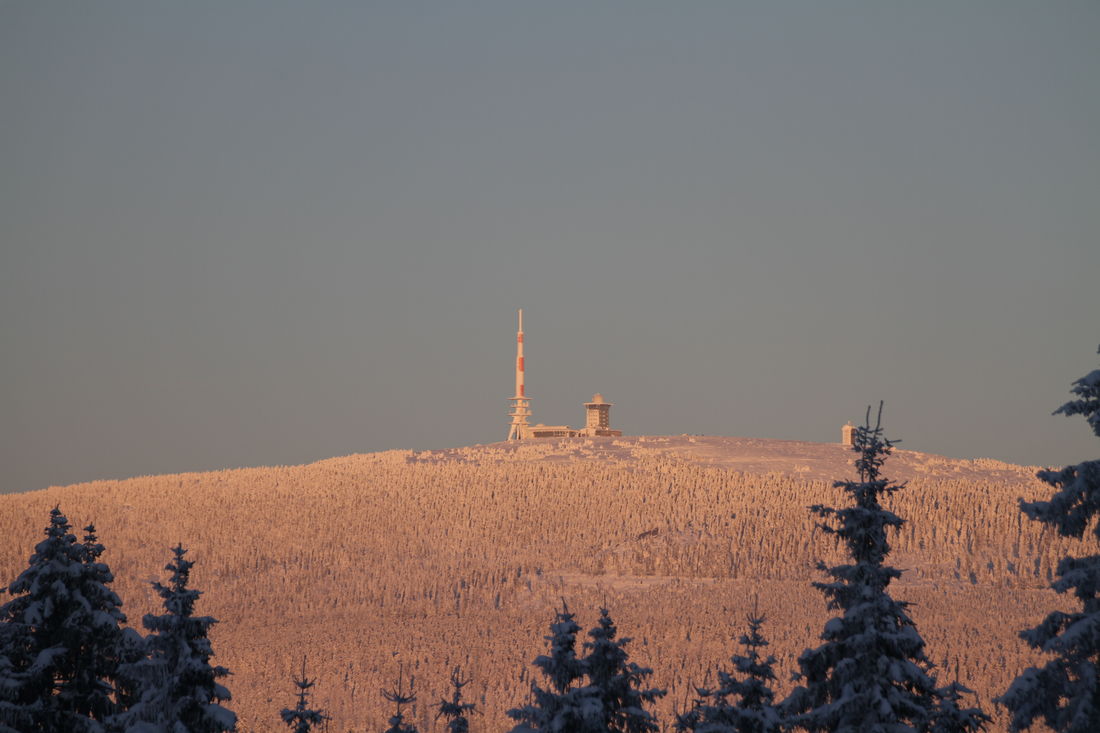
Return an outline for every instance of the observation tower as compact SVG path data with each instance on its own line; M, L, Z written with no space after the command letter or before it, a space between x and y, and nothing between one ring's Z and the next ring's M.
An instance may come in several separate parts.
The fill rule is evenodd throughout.
M605 431L610 432L610 418L609 413L612 403L606 402L600 393L596 393L593 397L591 402L584 403L586 410L586 422L585 429L589 434L596 435L600 434Z

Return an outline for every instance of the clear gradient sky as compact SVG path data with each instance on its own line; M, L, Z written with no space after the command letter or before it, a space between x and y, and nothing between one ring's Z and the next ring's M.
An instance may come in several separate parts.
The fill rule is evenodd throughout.
M1077 2L316 2L26 2L0 4L0 492L135 475L302 462L393 448L426 449L494 442L507 436L516 308L525 308L528 388L537 422L579 424L583 402L598 390L615 403L613 422L629 434L693 433L829 441L870 402L885 398L888 433L916 451L1054 465L1100 456L1100 446L1080 418L1051 417L1073 381L1100 363L1100 2Z

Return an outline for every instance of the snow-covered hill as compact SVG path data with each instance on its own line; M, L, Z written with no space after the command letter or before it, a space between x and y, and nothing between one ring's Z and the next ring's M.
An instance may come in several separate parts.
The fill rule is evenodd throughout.
M523 699L553 611L565 597L583 625L592 625L601 604L610 607L637 660L656 668L655 683L671 688L661 713L665 719L720 660L727 659L754 594L769 618L766 628L785 680L797 653L814 642L829 614L810 582L819 578L816 561L837 559L835 543L818 531L807 505L844 502L831 482L853 476L852 452L837 444L701 436L647 436L498 443L439 451L391 451L334 458L312 464L133 478L0 496L0 581L9 582L22 567L56 503L76 525L95 521L131 621L155 609L147 579L159 577L177 540L192 548L194 586L205 591L199 610L222 619L213 636L219 662L235 672L229 684L245 730L278 730L277 710L291 703L291 676L305 654L318 679L318 701L333 713L339 730L381 726L385 711L377 690L402 668L417 676L422 703L438 700L456 663L474 676L469 695L482 704L486 730L504 728L503 711ZM910 482L890 506L909 522L894 539L893 564L907 569L895 593L910 601L933 660L947 660L987 704L1032 657L1015 635L1059 602L1046 585L1052 567L1069 547L1020 517L1016 497L1043 494L1032 469L985 460L963 461L899 449L886 465L886 475ZM421 731L434 730L432 717L419 707Z

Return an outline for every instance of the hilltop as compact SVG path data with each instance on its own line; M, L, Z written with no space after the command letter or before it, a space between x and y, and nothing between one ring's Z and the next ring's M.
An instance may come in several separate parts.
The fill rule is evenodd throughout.
M516 461L560 461L591 459L621 462L659 456L706 466L737 470L746 473L781 473L808 479L836 480L851 474L853 455L850 449L840 444L770 439L712 436L682 435L678 436L640 436L565 440L545 439L515 442L505 442L444 450L416 452L410 458L419 461L457 461L469 463ZM977 478L1030 484L1038 467L1025 467L990 459L955 459L896 448L889 462L894 479L907 480L919 476L925 478Z
M380 726L386 710L377 690L403 669L416 676L420 699L416 713L422 732L437 729L427 709L443 695L450 669L458 663L476 678L467 691L486 713L477 725L491 731L504 728L503 711L524 699L552 612L564 596L587 629L603 604L611 609L636 661L655 667L654 682L670 689L659 713L684 705L693 684L729 657L755 593L769 618L763 632L772 640L783 692L796 655L815 640L830 615L810 582L820 578L815 562L837 558L833 542L816 529L807 505L844 502L832 481L852 477L852 453L838 444L700 436L549 439L431 451L392 451L335 458L311 464L101 481L0 497L0 582L7 583L22 569L52 506L59 503L75 525L95 521L132 624L155 607L146 580L161 577L169 546L181 541L193 550L195 587L205 590L199 610L222 619L213 635L218 661L234 671L229 683L244 731L278 729L277 710L291 703L291 674L306 654L320 702L334 714L337 730ZM890 507L909 521L893 543L892 563L907 570L893 594L909 602L932 657L977 690L985 707L1033 657L1015 635L1059 602L1046 584L1068 544L1020 518L1016 498L1044 495L1034 469L988 460L960 460L899 449L886 465L886 476L910 482Z

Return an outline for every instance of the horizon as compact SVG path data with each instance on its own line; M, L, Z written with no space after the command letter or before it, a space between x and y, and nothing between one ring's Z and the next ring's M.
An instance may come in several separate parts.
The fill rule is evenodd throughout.
M1096 456L1095 437L1081 419L1050 415L1070 397L1070 384L1100 365L1094 291L1100 268L1099 5L931 2L902 8L855 0L820 6L785 2L682 8L647 2L520 7L500 2L375 7L277 2L101 3L85 7L15 3L0 8L0 93L6 101L0 133L0 341L4 346L0 494L138 476L305 463L356 453L455 448L504 440L513 385L515 310L524 309L527 386L536 423L577 425L584 401L597 391L613 402L612 425L629 436L697 434L831 443L872 404L885 400L885 431L907 451L1058 467Z

